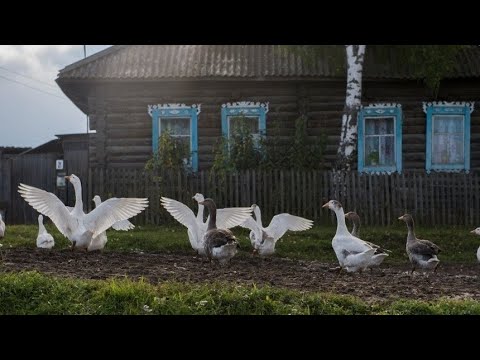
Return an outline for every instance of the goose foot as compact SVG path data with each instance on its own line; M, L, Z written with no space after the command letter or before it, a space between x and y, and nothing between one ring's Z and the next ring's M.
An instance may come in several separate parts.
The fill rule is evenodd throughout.
M342 268L343 267L337 266L339 267L329 268L328 271L333 272L334 272L336 271L341 272Z

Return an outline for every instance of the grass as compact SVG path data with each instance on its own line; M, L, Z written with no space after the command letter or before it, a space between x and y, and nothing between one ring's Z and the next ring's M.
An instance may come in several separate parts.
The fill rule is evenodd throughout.
M137 226L134 230L126 232L111 230L107 231L108 240L105 250L126 251L168 252L172 251L190 253L192 250L189 243L186 228L175 225L165 225L161 226ZM310 230L298 233L288 232L276 245L276 256L330 262L337 262L331 246L331 240L335 233L335 226L316 226ZM439 256L443 263L476 263L476 250L480 245L480 237L470 234L470 228L448 226L450 227L425 228L419 227L416 231L417 237L431 240L443 249ZM393 251L385 261L384 264L408 264L408 259L405 251L406 233L406 225L400 222L390 227L361 227L361 238L382 246ZM32 225L9 225L5 237L2 241L3 248L16 246L35 247L35 241L39 227ZM62 235L58 231L53 224L49 223L45 225L56 241L55 247L68 247L71 243ZM248 230L236 227L233 231L241 241L241 252L250 252L252 248L248 239Z
M273 288L268 286L260 287L224 283L202 284L187 284L172 282L166 282L154 285L142 280L134 281L127 279L89 280L65 279L40 274L36 272L0 273L0 315L43 314L150 315L194 314L203 315L350 315L415 315L480 314L480 302L471 300L449 300L445 299L428 302L412 300L369 304L352 296L323 293L304 293L297 291Z

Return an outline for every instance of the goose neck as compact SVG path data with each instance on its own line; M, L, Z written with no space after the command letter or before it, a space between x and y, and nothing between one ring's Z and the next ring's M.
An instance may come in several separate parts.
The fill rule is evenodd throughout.
M218 228L216 226L216 206L215 206L212 204L211 203L208 207L209 211L209 220L208 224L207 231Z
M262 223L261 215L261 211L258 205L254 208L254 212L256 220L257 223L260 228L263 228Z
M337 234L350 234L347 228L345 220L345 216L343 208L338 209L334 210L335 213L337 218Z
M75 201L74 212L78 214L79 213L83 213L83 207L82 192L82 188L80 183L74 183L73 186L74 186L75 194Z

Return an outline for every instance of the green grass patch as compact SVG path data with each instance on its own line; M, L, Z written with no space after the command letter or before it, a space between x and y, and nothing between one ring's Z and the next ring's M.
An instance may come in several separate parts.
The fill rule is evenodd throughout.
M126 251L168 252L170 251L190 253L192 252L185 227L173 225L161 226L138 226L133 230L127 232L111 230L107 231L108 241L105 250ZM331 241L336 231L335 226L316 226L310 230L302 232L289 232L277 243L275 256L309 260L317 260L327 262L336 262L336 258L331 245ZM419 227L416 231L417 237L430 240L442 248L443 252L439 256L442 262L474 264L476 260L476 252L480 244L480 237L469 233L470 228L448 226L450 227L425 228ZM384 264L408 264L408 259L405 251L406 237L407 233L405 224L399 222L389 227L361 227L361 238L382 246L393 251L385 261ZM2 240L3 248L14 246L35 247L35 241L39 227L32 225L12 225L7 227L6 237ZM249 231L245 229L236 227L233 231L239 239L242 247L241 253L251 252L252 248L248 236ZM55 239L57 249L68 247L71 243L49 222L46 226Z
M49 276L34 272L0 273L0 314L55 314L146 315L189 314L202 315L367 315L416 315L434 314L438 315L457 314L480 314L480 302L471 300L439 300L428 302L409 300L403 300L390 303L377 303L369 304L353 296L318 293L308 293L265 286L261 287L223 283L203 284L190 284L171 282L166 282L154 285L144 281L133 281L128 279L86 280L68 279Z

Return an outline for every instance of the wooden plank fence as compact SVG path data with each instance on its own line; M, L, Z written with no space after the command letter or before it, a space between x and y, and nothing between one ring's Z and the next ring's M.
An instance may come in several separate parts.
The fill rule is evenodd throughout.
M149 197L150 207L133 221L139 224L160 224L175 221L162 207L159 200L161 196L170 197L186 204L193 209L198 208L192 197L198 192L214 199L219 207L248 206L254 203L259 204L265 223L276 213L286 212L312 219L318 224L335 223L333 212L320 208L328 199L336 199L343 204L345 211L357 211L366 225L387 226L396 222L398 217L406 212L411 213L418 224L434 226L439 225L455 225L480 226L480 208L479 179L478 174L408 172L400 174L382 175L374 174L370 175L351 172L344 174L336 174L330 171L293 171L279 170L265 171L249 170L229 175L224 178L210 171L203 171L188 175L181 172L166 172L156 175L133 169L112 169L106 170L93 168L90 173L89 199L98 194L104 199L114 196L119 197Z
M411 213L418 224L430 226L445 225L463 225L471 227L480 226L480 178L477 173L439 173L409 172L387 175L370 175L353 172L342 174L325 171L250 170L222 177L210 171L203 171L193 174L178 172L148 173L141 169L113 169L91 168L87 178L82 178L84 205L86 212L93 208L92 196L100 195L103 200L113 197L149 197L149 208L131 221L137 224L160 224L176 222L160 204L160 197L165 196L181 201L196 211L197 206L192 197L198 192L214 199L219 207L248 206L255 203L260 206L265 224L274 214L286 212L314 220L316 224L335 224L334 212L320 208L327 200L336 199L343 204L345 211L357 211L361 217L364 225L387 226L395 223L397 218L406 212ZM56 193L53 157L40 156L36 158L19 160L12 166L11 185L2 184L3 193L10 188L11 193L4 196L9 203L8 223L36 223L37 214L16 192L19 181ZM8 176L3 170L2 182ZM70 184L68 191L74 193Z

